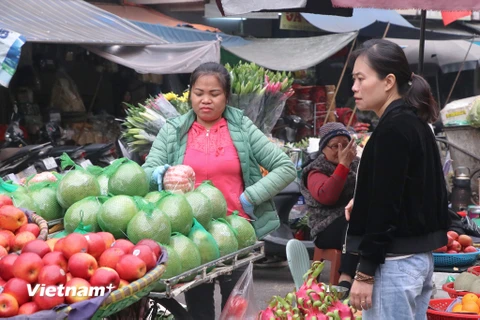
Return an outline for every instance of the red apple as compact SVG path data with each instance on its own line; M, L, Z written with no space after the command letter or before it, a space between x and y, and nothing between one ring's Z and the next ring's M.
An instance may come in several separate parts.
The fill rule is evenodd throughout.
M0 259L3 258L3 257L8 255L8 253L7 249L4 249L6 248L0 246Z
M69 271L66 275L66 282L70 281L73 277Z
M38 281L36 281L40 284L44 284L47 286L53 285L55 286L64 285L66 282L66 274L65 272L60 266L56 265L45 265L40 271L38 277Z
M127 281L123 279L120 279L120 283L119 284L118 289L122 289L121 288L129 285L130 283Z
M28 302L24 304L21 305L18 312L19 316L21 314L29 315L27 314L33 314L39 311L40 311L40 309L36 303L32 301L33 302Z
M474 247L472 246L468 246L464 248L463 252L468 253L475 252L479 251Z
M12 205L5 205L0 207L0 224L2 227L2 229L9 230L14 232L22 226L28 223L27 217L23 211L16 207Z
M24 231L16 234L14 238L11 240L10 245L10 250L13 251L17 251L22 250L25 245L31 241L36 240L36 238L34 234L28 231Z
M3 280L7 281L12 278L14 277L13 270L13 264L18 257L18 254L14 253L12 253L0 259L0 276Z
M451 250L456 250L454 251L460 252L462 250L462 246L461 245L458 241L454 240L452 243L452 245L450 247Z
M457 232L453 231L448 231L447 234L448 235L454 239L452 240L457 240L457 239L459 236Z
M17 301L16 300L12 295L4 293L0 293L0 318L5 317L11 317L17 315L18 313L19 306Z
M156 266L156 261L157 261L156 257L154 253L150 247L146 245L136 245L132 250L131 254L135 256L137 256L145 262L147 271L151 270L152 269Z
M105 250L103 254L100 257L98 261L99 261L99 266L102 267L109 267L113 269L115 269L118 261L119 260L121 256L125 255L125 253L122 249L116 248L110 248L106 250Z
M75 278L75 277L66 283L65 288L65 301L70 304L86 300L90 298L89 296L91 285L87 280L80 278Z
M54 247L54 251L58 251L62 252L63 248L63 245L65 238L60 238L55 242Z
M82 234L77 233L73 233L68 235L64 238L63 244L62 251L66 259L69 260L74 254L79 253L86 253L88 250L88 242Z
M41 257L45 256L48 253L52 251L46 242L42 240L37 239L27 243L22 249L22 253L26 252L30 252L38 254Z
M108 289L108 288L111 284L112 288L113 286L112 291L117 289L120 282L120 278L116 270L106 267L101 267L96 270L90 279L90 284L95 287L104 287Z
M42 259L35 253L28 252L20 254L13 264L13 273L15 277L22 279L30 283L34 283L38 280L38 275L40 271L44 265Z
M6 230L0 230L0 236L2 236L6 237L8 241L8 245L10 245L10 243L15 236L15 235L12 231Z
M115 242L115 238L114 237L111 233L107 232L97 232L96 234L101 236L104 240L106 247L106 248L110 248L113 243Z
M10 244L11 238L4 234L0 234L0 247L2 247L7 250L8 252L10 248ZM14 238L14 235L11 237Z
M88 243L88 250L87 252L92 255L97 260L106 249L107 248L104 240L103 237L95 233L90 233L85 235L85 237Z
M74 254L68 261L68 268L70 272L74 278L82 278L88 280L90 279L94 272L98 267L98 263L94 257L87 253L80 252Z
M467 235L460 235L457 241L463 246L461 247L465 247L472 246L473 245L473 241L471 237Z
M24 231L28 231L32 232L35 236L36 237L38 237L40 233L40 229L38 225L34 223L26 223L28 224L24 225L17 230L16 233L18 233Z
M6 293L12 295L16 300L20 306L29 301L30 301L31 296L30 298L28 288L29 283L22 279L17 278L13 278L6 282L4 286L3 293Z
M162 252L161 246L155 241L151 239L142 239L136 244L139 245L146 245L150 247L154 253L157 259L159 258Z
M445 253L454 254L458 254L458 252L454 250L449 250Z
M0 278L0 287L2 287L6 284L6 280L5 282L4 280Z
M138 279L142 277L146 274L146 265L144 261L138 257L131 254L124 254L119 260L115 269L118 273L121 279L124 279L128 281L133 281Z
M451 246L451 245L454 240L455 239L451 236L447 234L448 243L447 244L448 247Z
M57 265L63 269L66 273L68 271L68 267L66 258L64 257L62 252L56 251L55 251L47 253L44 257L43 255L42 261L43 261L45 266L50 265Z
M447 252L448 249L447 246L443 246L435 250L434 251L434 252L439 253L443 253Z
M0 195L0 207L6 205L14 206L13 205L13 203L11 198L5 195Z
M58 238L50 238L45 241L50 248L52 252L53 250L54 252L55 245L59 240Z
M33 300L36 304L40 310L49 310L56 306L65 302L65 299L61 293L58 287L54 286L47 286L45 287L39 287L33 298Z
M126 254L130 253L134 245L133 243L127 240L123 239L118 239L110 246L113 248L119 248L123 250Z

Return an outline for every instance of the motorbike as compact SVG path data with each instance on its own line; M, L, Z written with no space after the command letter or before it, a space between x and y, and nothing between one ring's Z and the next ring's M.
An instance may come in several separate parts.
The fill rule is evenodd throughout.
M50 143L45 143L38 145L30 145L20 148L4 148L1 150L0 163L0 177L2 177L6 180L15 180L19 178L14 174L18 174L20 178L28 176L32 174L36 174L37 170L33 164L40 158L44 157L52 147Z
M289 115L280 118L277 122L275 126L272 131L272 136L286 142L295 142L297 134L298 129L305 128L311 130L313 129L313 126L308 124L307 122L298 116L294 115Z

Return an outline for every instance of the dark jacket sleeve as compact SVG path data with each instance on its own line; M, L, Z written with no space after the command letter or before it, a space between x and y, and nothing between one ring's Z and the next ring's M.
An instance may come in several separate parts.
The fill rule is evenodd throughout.
M374 146L373 158L365 159L367 161L371 161L371 167L375 170L371 173L370 180L371 196L369 200L367 219L368 219L366 231L362 241L359 247L361 256L358 270L363 273L373 276L378 265L384 263L388 246L392 242L401 210L405 184L407 177L410 158L408 138L397 129L393 127L388 127L377 133Z

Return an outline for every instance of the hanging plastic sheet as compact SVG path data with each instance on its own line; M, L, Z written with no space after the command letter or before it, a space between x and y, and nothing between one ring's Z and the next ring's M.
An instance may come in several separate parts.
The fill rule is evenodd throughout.
M25 37L16 32L5 29L0 29L0 85L7 87L17 68L20 58L21 48L25 42Z

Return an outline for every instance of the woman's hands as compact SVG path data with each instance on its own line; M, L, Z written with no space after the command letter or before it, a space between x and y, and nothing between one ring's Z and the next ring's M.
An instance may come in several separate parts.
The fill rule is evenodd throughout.
M369 310L372 306L373 284L368 283L359 281L354 281L351 288L350 293L350 302L351 306L358 310Z
M158 191L162 191L163 189L163 177L166 172L170 166L171 165L166 164L165 165L157 167L152 174L152 175L151 179L157 183L158 187Z
M348 222L350 219L350 215L353 208L354 199L351 199L345 208L345 217Z
M355 158L357 153L357 147L355 142L354 139L351 139L347 146L344 148L340 143L338 146L338 157L339 163L343 165L348 168L349 168L352 162Z

